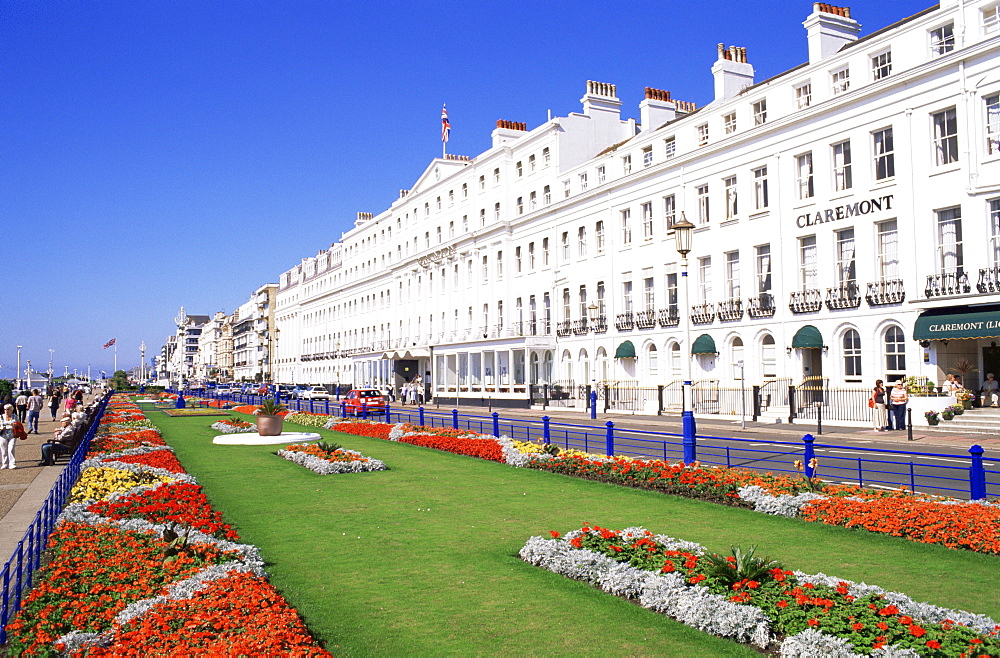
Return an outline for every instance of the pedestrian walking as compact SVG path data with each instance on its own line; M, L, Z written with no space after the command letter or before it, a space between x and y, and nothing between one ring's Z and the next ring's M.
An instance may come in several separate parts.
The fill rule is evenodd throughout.
M40 394L39 389L33 389L32 394L27 401L27 432L30 433L38 434L38 427L39 415L44 405L44 400Z
M17 439L14 431L15 425L18 421L16 415L14 406L11 404L4 404L3 413L0 417L0 469L15 469L15 447Z
M61 393L58 388L54 388L49 398L49 407L51 414L52 420L55 421L57 417L62 397Z
M26 391L20 391L14 402L15 406L17 419L19 422L24 423L26 416L28 395Z
M869 406L872 410L872 418L874 430L880 432L887 431L886 395L882 379L877 379L871 395L869 399Z
M908 401L908 393L903 384L903 380L898 380L895 385L891 390L889 395L892 411L894 418L894 429L898 431L906 429L906 412Z

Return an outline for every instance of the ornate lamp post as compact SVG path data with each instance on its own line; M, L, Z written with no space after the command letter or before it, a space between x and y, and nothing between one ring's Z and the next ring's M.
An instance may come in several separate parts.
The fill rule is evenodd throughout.
M17 349L17 359L16 382L16 387L18 391L21 390L21 352L22 346L18 344Z
M688 261L687 257L692 249L693 231L695 226L686 219L686 215L682 211L680 220L672 224L675 232L676 250L682 257L683 301L680 308L685 310L686 319L684 325L684 355L685 366L682 398L682 423L684 462L689 463L696 461L696 424L693 412L693 379L692 372L690 300L689 293Z
M141 383L145 383L145 368L144 363L146 346L143 340L140 345L140 370L139 375Z
M177 348L180 352L179 364L178 389L183 391L186 366L186 330L188 323L188 318L182 306L174 321L178 328L180 335L180 340Z
M48 384L51 388L52 383L53 371L53 356L55 350L50 348L48 351L50 352L50 356L47 373L48 377Z

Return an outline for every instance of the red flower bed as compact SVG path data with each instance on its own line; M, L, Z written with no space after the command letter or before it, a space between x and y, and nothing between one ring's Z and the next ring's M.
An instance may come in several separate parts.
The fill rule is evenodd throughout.
M230 576L210 583L190 599L168 601L156 606L148 613L117 629L116 639L109 648L91 650L90 655L102 656L121 655L228 655L251 656L269 655L326 656L331 655L316 646L296 613L265 579L243 573L235 573Z
M246 414L253 415L257 415L258 405L243 405L234 408L233 411ZM287 409L276 415L282 416L282 417L286 416L290 413Z
M860 501L836 497L813 501L802 509L804 520L839 526L863 528L870 531L904 537L917 542L942 544L950 548L959 548L1000 555L1000 508L995 506L959 504L949 505L905 497Z
M118 452L132 448L147 446L162 446L166 445L157 429L148 429L139 431L117 433L94 437L88 457L96 456L103 453Z
M154 523L165 524L173 522L189 525L199 531L219 537L234 540L239 538L236 532L227 524L222 521L221 513L212 509L200 486L195 484L179 483L166 485L113 501L100 501L89 506L88 510L113 519L141 518Z
M172 452L168 450L159 450L151 452L137 455L115 457L103 460L106 462L115 461L119 462L141 464L153 467L167 470L177 473L184 473L185 471L183 467Z
M388 439L393 426L388 424L381 423L343 422L334 425L332 429L339 432L355 435L381 439Z
M408 443L478 458L505 463L505 458L500 445L495 440L486 438L478 439L451 437L428 434L426 435L412 435L401 438L399 443Z
M103 415L99 424L102 425L113 424L131 421L145 420L145 416L141 412L135 411L126 411L117 411L107 412Z
M13 656L25 653L47 654L52 641L72 630L99 632L110 627L113 617L130 603L164 593L169 584L190 576L208 564L217 564L228 561L214 545L201 545L203 560L184 555L165 563L163 551L168 545L154 534L126 532L114 526L65 522L58 526L50 538L49 547L54 559L38 576L37 584L26 597L16 618L8 627L8 649Z

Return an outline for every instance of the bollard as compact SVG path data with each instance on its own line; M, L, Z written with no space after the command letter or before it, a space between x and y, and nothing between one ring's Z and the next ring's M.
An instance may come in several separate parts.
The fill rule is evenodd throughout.
M606 454L609 456L614 456L614 425L612 421L606 421Z
M983 462L984 449L978 444L973 446L969 449L972 459L969 471L970 477L970 494L971 500L982 500L986 498L986 487L985 472Z
M593 420L597 418L597 392L592 390L590 394L590 418Z
M425 424L425 411L423 406L418 407L419 425L423 427Z
M816 404L817 414L817 430L816 435L822 435L822 404Z
M551 439L550 430L550 418L547 416L543 416L541 420L543 425L543 443L547 445L550 444Z
M346 418L347 414L346 409L346 401L342 401L340 402L341 410L341 417L342 417Z
M367 403L366 401L362 401L361 408L361 415L362 419L366 420L367 418Z
M690 464L697 461L696 423L693 412L689 410L682 411L682 432L683 458L685 463Z
M815 469L809 465L815 457L814 446L815 437L807 433L803 438L805 444L804 455L804 470L806 478L812 478L814 475Z
M663 397L664 389L664 385L657 385L657 416L661 416L664 410Z
M385 422L387 423L391 423L391 417L390 404L386 401L385 408Z
M330 402L328 397L325 401L325 415L329 416L330 414Z
M499 412L492 412L493 426L493 433L494 437L498 438L500 437L499 422Z
M452 409L452 425L453 429L459 429L459 411L456 409Z
M912 442L913 438L912 413L912 409L907 408L907 440Z

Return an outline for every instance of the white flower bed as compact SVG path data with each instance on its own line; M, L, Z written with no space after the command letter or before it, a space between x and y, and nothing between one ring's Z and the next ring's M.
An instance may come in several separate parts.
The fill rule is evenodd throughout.
M569 542L584 533L575 529L559 539L529 538L518 554L526 562L574 579L587 581L606 592L636 600L644 607L670 616L685 624L716 635L766 648L772 643L771 619L756 607L730 602L727 597L710 592L706 587L688 583L682 574L675 573L665 574L642 570L587 549L573 547ZM801 584L811 583L836 587L845 583L851 595L857 598L871 594L883 595L887 603L894 605L903 613L922 623L940 623L947 619L967 626L981 633L988 633L996 628L997 622L986 616L914 601L904 594L823 574L806 574L796 570L794 574ZM811 629L784 639L779 648L780 656L813 657L841 656L852 658L859 657L849 641ZM703 556L707 550L701 545L656 534L651 538L665 550L684 551ZM918 656L916 652L895 645L873 651L870 655L889 657ZM645 530L639 526L620 530L622 537L635 538L643 536Z
M222 434L241 433L248 433L257 432L257 426L251 422L248 427L239 428L221 421L217 421L211 425L211 429L212 429Z
M368 460L366 461L331 461L320 458L314 455L295 451L290 451L282 449L277 454L283 458L298 464L321 475L378 471L388 470L383 461L364 457L360 452L344 449L340 449L346 453Z

